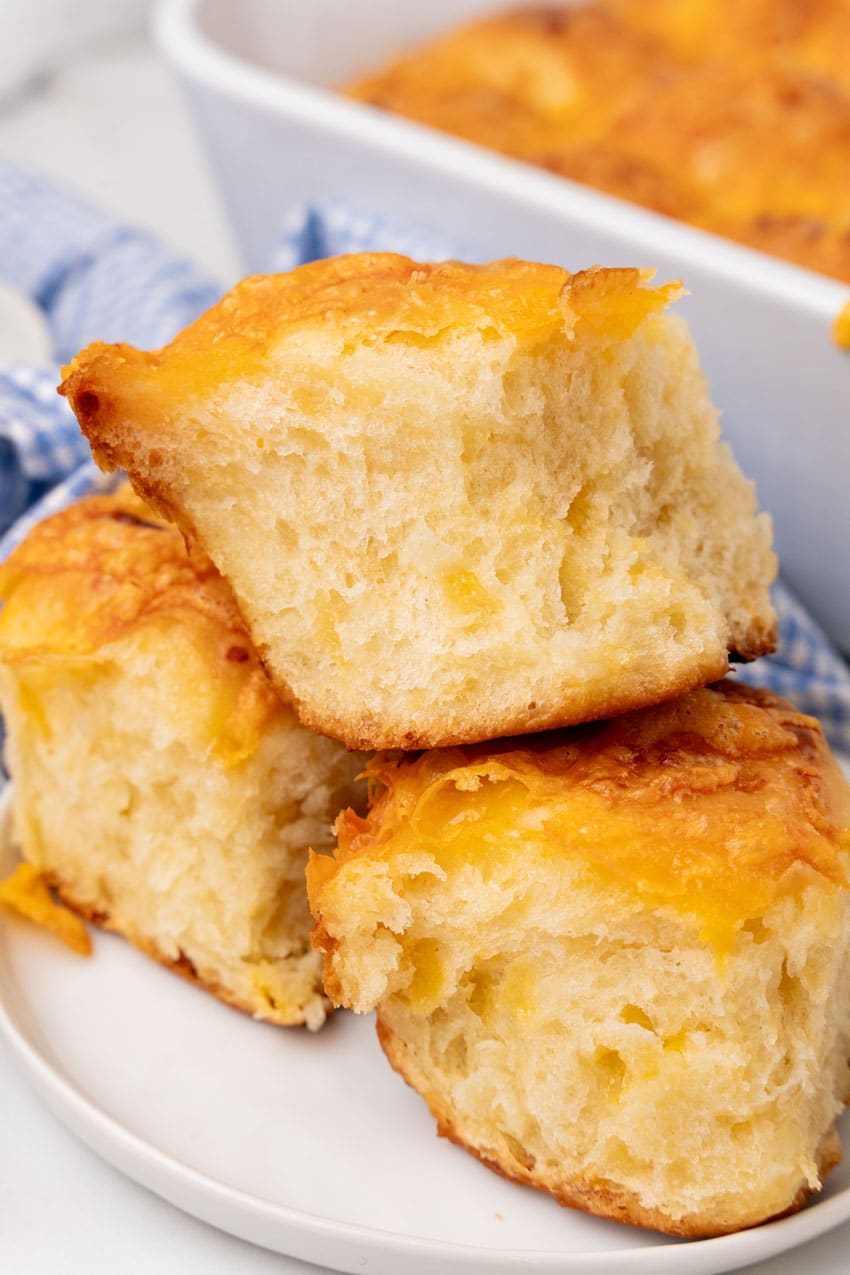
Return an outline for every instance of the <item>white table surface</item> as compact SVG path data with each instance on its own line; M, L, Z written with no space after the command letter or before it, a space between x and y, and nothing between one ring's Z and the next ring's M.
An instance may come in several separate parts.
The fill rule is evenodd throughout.
M152 51L140 42L123 42L90 57L0 108L0 154L59 178L122 217L157 230L170 244L190 255L225 284L238 277L237 256L214 189L177 92ZM317 1268L249 1246L184 1215L108 1167L67 1133L42 1107L17 1072L6 1046L0 1041L0 1271L13 1275L231 1275L306 1275ZM755 1275L847 1275L850 1265L850 1227L849 1223L829 1235L777 1259L748 1268Z

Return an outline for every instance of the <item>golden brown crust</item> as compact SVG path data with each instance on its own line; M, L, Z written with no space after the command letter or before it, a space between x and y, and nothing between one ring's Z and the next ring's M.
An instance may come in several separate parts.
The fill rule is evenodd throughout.
M199 552L188 554L182 536L141 501L127 484L112 494L84 498L36 526L0 567L0 599L9 603L18 587L42 579L54 600L53 614L45 608L37 630L30 630L22 616L4 621L3 650L5 660L63 652L90 653L117 639L140 622L157 614L197 615L221 634L223 644L245 643L240 661L258 663L232 592L211 563ZM45 625L47 615L54 623Z
M180 532L156 516L126 484L112 494L85 498L36 526L0 567L0 657L6 665L38 667L59 657L76 660L96 657L113 643L154 624L178 625L174 632L191 632L196 651L203 652L210 685L215 684L220 756L235 760L252 752L263 732L279 715L290 712L271 683L246 628L228 584L199 550L188 552Z
M850 138L850 13L844 0L737 0L733 5L700 0L598 0L568 9L554 6L486 17L459 28L348 87L349 96L510 155L814 269L850 281L850 209L845 165Z
M847 50L850 45L850 13L845 0L734 0L733 4L708 0L601 0L602 8L631 31L659 43L678 61L686 64L703 62L708 58L725 61L731 59L749 67L753 73L763 66L783 66L817 73L850 85Z
M769 1218L757 1213L747 1217L730 1218L718 1211L709 1211L673 1218L660 1209L644 1206L634 1193L610 1181L594 1181L580 1178L564 1179L536 1172L532 1157L527 1168L515 1160L508 1164L495 1149L478 1147L463 1130L462 1122L450 1108L441 1094L430 1085L403 1040L393 1032L379 1011L376 1024L379 1041L390 1064L408 1084L423 1097L438 1126L438 1133L472 1154L485 1165L505 1179L549 1193L562 1205L615 1221L684 1238L705 1238L736 1232L799 1211L816 1189L803 1182L787 1208ZM841 1144L834 1127L825 1135L815 1157L821 1181L841 1160Z
M672 680L668 670L659 666L652 681L646 678L629 693L614 691L603 692L596 685L582 697L575 691L554 709L541 708L527 709L507 722L503 714L490 717L483 710L473 723L466 722L462 731L455 728L450 717L434 714L429 731L414 731L408 721L393 721L386 716L379 719L364 715L353 728L351 719L335 716L325 704L315 706L302 703L297 704L300 719L305 725L338 740L352 751L374 751L390 749L416 750L449 747L465 743L473 732L475 738L484 740L540 733L622 715L652 703L660 703L674 699L696 688L720 680L729 670L729 660L721 658L690 665L685 676ZM775 649L776 627L756 622L748 634L736 643L752 653L745 656L738 652L742 659L750 660Z
M634 268L594 268L574 274L555 266L509 259L478 265L450 261L428 265L394 253L359 253L319 260L282 274L250 276L239 283L214 306L159 351L144 352L127 345L95 342L71 360L58 391L68 398L102 468L110 470L128 462L121 431L120 404L128 393L144 392L144 400L133 399L134 415L147 417L155 430L158 417L173 415L175 404L190 402L229 380L250 377L263 369L275 344L302 328L333 325L344 335L394 332L432 338L449 328L479 327L513 333L532 342L554 327L609 324L627 325L625 335L651 313L659 313L682 289L678 282L651 289L643 286L652 273ZM144 496L163 498L156 484Z
M488 855L507 832L503 822L484 823L487 782L518 784L525 795L511 817L524 827L521 811L547 812L546 825L538 823L541 852L574 856L602 878L607 888L630 892L649 908L669 906L696 921L705 937L726 951L741 923L763 915L794 868L811 869L827 888L846 887L845 863L850 841L850 791L829 754L819 723L772 693L726 681L668 702L611 720L544 736L505 740L402 757L378 755L365 770L371 784L369 815L364 819L346 810L336 822L338 845L333 858L311 854L307 869L308 898L315 921L311 942L324 956L326 989L336 1003L346 1003L335 972L333 932L344 923L335 878L356 858L392 861L394 855L428 848L437 855L443 842L455 843L465 810L478 808L474 834L462 853ZM527 847L539 844L526 832ZM450 836L444 820L454 818Z
M281 1026L296 1027L305 1025L303 1015L297 1009L291 1018L269 1011L267 1004L251 1003L213 979L201 975L191 960L183 953L176 959L166 956L155 942L134 929L114 920L110 913L96 909L74 897L73 888L64 883L56 873L46 872L41 875L64 905L91 924L120 935L139 951L194 985L206 991L228 1006L252 1017L266 1020ZM325 1009L328 1014L332 1012L333 1007L325 997Z
M574 143L595 143L634 95L643 78L652 74L664 52L656 39L642 36L599 5L546 5L485 17L456 29L403 57L382 71L359 80L345 90L354 98L514 155L556 149L563 144L565 128Z

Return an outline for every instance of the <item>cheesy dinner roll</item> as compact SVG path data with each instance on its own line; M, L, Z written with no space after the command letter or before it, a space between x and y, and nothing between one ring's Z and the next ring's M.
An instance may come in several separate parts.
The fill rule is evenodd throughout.
M550 1192L563 1204L679 1235L711 1235L743 1228L799 1206L841 1156L834 1125L850 1083L850 911L846 878L850 856L850 790L829 754L817 723L767 692L721 683L657 707L573 731L372 763L373 802L369 817L340 816L336 857L311 856L307 880L328 993L335 1002L363 1012L377 1007L380 1039L391 1062L425 1098L442 1131L505 1176Z
M598 5L590 6L632 34L641 48L648 41L686 65L711 61L733 63L746 68L754 79L766 68L780 67L796 69L850 87L850 7L845 0L753 0L598 0Z
M584 183L816 270L850 281L850 186L846 176L850 147L850 4L845 0L589 0L585 3L538 5L478 17L412 49L344 89L350 97Z
M767 592L775 570L769 523L723 442L687 327L662 312L678 286L650 287L638 269L593 269L574 276L557 267L518 262L422 265L388 253L318 261L286 275L248 278L160 352L96 343L74 359L63 386L102 467L125 466L137 488L203 548L230 583L270 675L307 724L354 747L410 747L474 741L593 719L663 699L724 675L730 650L750 659L774 646L774 617Z
M181 538L126 489L116 495L88 498L38 526L0 569L0 699L8 733L7 755L14 782L13 811L16 838L27 860L56 888L62 900L92 921L122 933L141 949L241 1009L277 1023L320 1027L325 1017L319 959L309 946L309 918L303 876L307 845L330 844L332 821L343 805L360 798L356 777L364 761L303 727L270 686L226 585L208 562L188 555Z
M597 4L561 4L497 12L473 19L402 55L387 66L348 85L345 92L353 98L506 153L523 157L557 151L569 137L574 143L593 143L609 132L620 110L642 94L645 79L657 72L665 51L652 30L644 36L633 23Z

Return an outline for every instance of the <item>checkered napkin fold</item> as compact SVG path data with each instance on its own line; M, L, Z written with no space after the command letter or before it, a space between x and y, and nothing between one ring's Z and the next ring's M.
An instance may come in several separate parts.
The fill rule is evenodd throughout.
M188 262L174 255L151 235L119 223L45 181L0 162L0 281L20 291L40 307L48 327L58 365L91 340L126 341L147 349L160 346L217 299L220 289ZM115 480L98 472L66 401L55 394L59 367L0 366L0 561L34 524L87 492L109 489ZM741 679L784 695L804 711L819 717L833 746L850 754L850 670L829 640L781 581L773 592L779 619L779 644L776 654L739 669ZM474 260L474 252L424 229L397 224L341 203L326 201L292 210L284 220L271 269L285 270L312 259L352 251L396 251L424 260L459 255Z

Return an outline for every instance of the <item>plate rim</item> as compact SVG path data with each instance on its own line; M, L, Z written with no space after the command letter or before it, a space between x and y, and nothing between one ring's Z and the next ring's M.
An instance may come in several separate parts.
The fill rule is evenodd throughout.
M850 1185L792 1215L720 1237L679 1241L660 1235L658 1244L591 1250L533 1250L489 1247L395 1232L310 1213L227 1184L166 1151L104 1110L50 1059L19 1022L7 1001L10 979L2 977L4 943L0 945L0 1034L8 1044L22 1074L55 1117L90 1149L117 1171L181 1210L222 1231L269 1250L351 1275L365 1269L360 1256L368 1249L374 1275L395 1275L398 1266L384 1264L404 1257L408 1275L430 1275L439 1269L459 1268L469 1272L510 1272L520 1268L574 1275L604 1275L625 1261L639 1275L677 1275L686 1269L691 1275L720 1275L792 1250L850 1219ZM9 782L0 793L0 840L9 845L12 786Z

